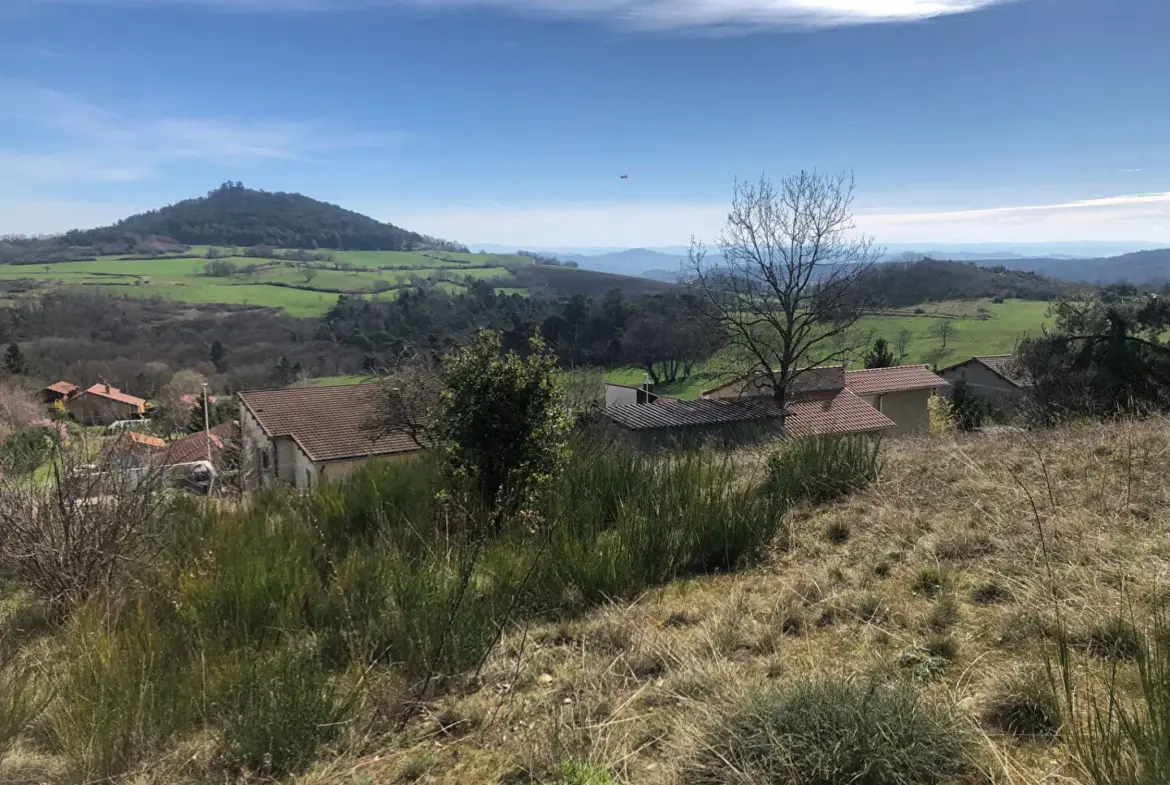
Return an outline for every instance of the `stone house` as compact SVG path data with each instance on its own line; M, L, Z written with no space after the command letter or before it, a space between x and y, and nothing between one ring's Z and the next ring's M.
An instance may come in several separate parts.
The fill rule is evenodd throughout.
M1013 355L994 355L992 356L976 356L939 370L937 374L952 385L961 379L965 381L969 389L983 396L999 414L1010 414L1018 409L1031 385L1014 367Z
M128 394L107 384L96 384L85 390L77 393L65 401L65 407L80 424L87 425L108 425L121 420L137 419L145 415L146 400Z
M371 431L368 425L376 400L368 386L307 387L240 393L241 470L245 487L264 487L279 482L303 490L325 481L342 479L371 461L399 458L418 452L423 448L412 436L404 432L381 434Z

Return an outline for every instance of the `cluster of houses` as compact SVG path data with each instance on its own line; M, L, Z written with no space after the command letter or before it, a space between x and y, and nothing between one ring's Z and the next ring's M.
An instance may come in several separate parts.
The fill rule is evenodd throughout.
M743 378L703 392L696 401L659 396L646 389L606 384L604 418L607 426L642 450L715 443L734 444L832 434L872 434L899 438L927 434L930 428L928 401L932 392L946 396L952 384L963 378L969 387L1006 407L1024 385L1010 374L1010 356L977 357L935 372L922 365L849 371L844 365L813 369L795 379L782 407L778 405L765 378ZM369 461L400 459L424 449L409 433L374 433L368 426L375 399L366 386L294 388L240 393L241 472L254 488L280 482L301 490L346 476Z
M170 442L156 436L141 432L140 428L147 425L148 402L105 383L99 383L85 389L66 381L59 381L43 389L40 394L41 400L51 406L60 406L80 424L88 426L106 426L116 437L123 453L134 463L148 462L162 467L179 467L198 466L212 472L214 466L223 466L222 453L238 438L239 426L234 422L221 424L205 432L198 432ZM198 403L198 396L189 395L181 397L181 404L193 409Z

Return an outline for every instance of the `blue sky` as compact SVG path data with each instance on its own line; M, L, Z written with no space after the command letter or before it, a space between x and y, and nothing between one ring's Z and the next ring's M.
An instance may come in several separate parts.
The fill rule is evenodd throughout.
M664 246L716 234L735 178L777 177L804 167L855 172L858 225L881 242L1139 241L1170 245L1170 46L1170 4L1162 0L0 0L0 232L47 232L105 223L124 215L202 193L229 179L269 190L298 190L418 230L467 242L539 246Z

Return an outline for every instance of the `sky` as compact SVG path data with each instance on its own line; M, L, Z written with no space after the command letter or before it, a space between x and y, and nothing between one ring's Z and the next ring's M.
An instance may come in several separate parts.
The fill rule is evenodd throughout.
M98 225L209 191L228 179L266 190L298 191L417 231L465 242L531 247L683 245L693 235L709 241L719 232L736 179L779 178L802 169L854 173L856 224L880 243L1017 243L1063 241L1126 241L1170 246L1170 46L1170 3L1165 0L0 0L0 233L45 233Z

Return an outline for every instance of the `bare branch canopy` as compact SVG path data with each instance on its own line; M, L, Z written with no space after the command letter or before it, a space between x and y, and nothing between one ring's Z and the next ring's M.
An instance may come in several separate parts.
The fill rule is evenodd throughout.
M793 380L804 371L849 357L871 341L869 334L859 329L859 321L869 311L863 280L882 252L870 238L856 234L853 216L854 183L851 176L804 171L781 180L778 186L763 176L757 183L737 182L726 224L716 243L719 254L708 259L705 246L693 240L690 252L690 284L705 315L722 326L728 352L739 373L770 389L778 404L783 405Z

